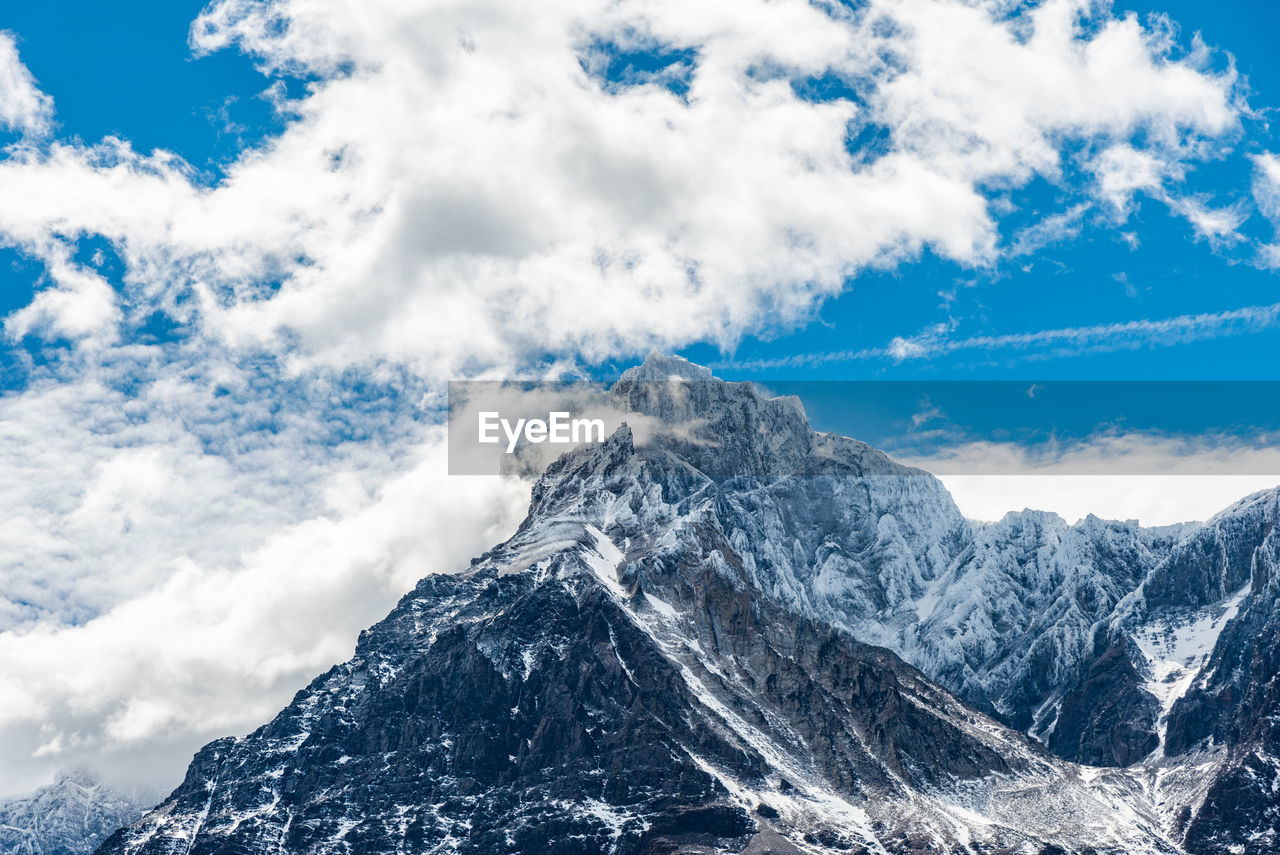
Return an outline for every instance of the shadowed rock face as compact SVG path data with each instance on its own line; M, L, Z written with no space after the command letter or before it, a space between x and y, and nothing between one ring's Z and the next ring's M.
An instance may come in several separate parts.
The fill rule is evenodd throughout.
M597 586L575 595L562 588L484 572L460 586L435 595L472 601L453 618L469 625L440 634L428 651L366 697L352 697L356 685L367 687L376 679L365 663L331 673L269 726L245 740L218 742L203 750L171 808L204 817L191 851L324 851L337 838L370 851L395 851L405 843L427 851L446 843L463 852L643 852L696 843L737 848L757 830L751 815L702 764L709 763L744 782L763 785L769 764L750 746L716 731L702 705L667 661ZM827 686L815 685L798 664L771 674L765 694L804 701L806 735L826 747L823 760L841 768L842 783L851 791L890 786L888 771L826 726L833 709L859 692L878 707L865 717L867 730L898 766L940 759L950 729L928 717L914 722L893 670L904 666L852 657L848 645L834 644L846 665L832 669ZM975 744L948 765L981 772L983 764L1005 765L999 757ZM512 674L531 647L550 654L525 673ZM352 699L340 710L315 708L315 696ZM235 824L245 807L258 808L269 798L272 812ZM134 851L168 852L172 843L155 836ZM282 747L303 740L290 758L279 758ZM779 657L761 642L756 653L767 660ZM367 646L362 652L386 666ZM401 606L417 613L417 601Z
M762 398L744 384L723 384L684 361L652 357L611 392L629 408L670 427L637 444L629 429L555 462L533 489L529 516L512 539L477 559L465 575L427 577L380 623L361 635L354 658L313 681L274 721L246 737L213 742L197 755L183 784L155 811L108 840L101 853L376 853L961 852L1208 852L1228 840L1262 854L1277 797L1266 792L1276 632L1268 562L1275 495L1244 502L1203 527L1153 530L1090 518L1072 526L1052 515L1026 511L991 525L964 521L940 483L857 441L811 432L796 401ZM1081 771L1022 734L1029 729L1062 758L1130 769Z
M1278 503L1265 497L1245 504L1227 522L1233 528L1244 529L1258 544L1248 556L1250 596L1243 602L1238 618L1226 624L1201 675L1173 706L1169 716L1166 752L1193 757L1206 746L1220 746L1230 759L1206 791L1203 806L1193 815L1186 832L1188 848L1193 852L1276 851L1280 846L1276 831L1280 826L1280 681L1280 548L1275 531ZM1237 576L1224 583L1229 586L1240 581ZM1237 555L1236 562L1244 564L1244 555Z
M1121 635L1097 655L1089 665L1079 684L1065 695L1055 727L1049 739L1049 747L1060 756L1077 758L1100 765L1128 766L1141 760L1157 748L1159 739L1155 731L1159 710L1155 697L1137 688L1142 684L1127 637Z
M694 746L710 760L748 778L760 775L760 759L729 743L695 717L681 715L691 702L679 679L598 586L575 593L560 585L537 585L530 574L500 577L490 568L461 579L432 578L362 639L355 659L318 679L269 725L242 740L224 740L203 749L186 780L163 809L176 817L200 819L191 853L234 851L324 852L339 839L360 851L395 851L404 844L423 852L448 841L459 841L460 851L601 852L616 835L623 851L636 851L641 842L696 831L716 840L742 838L754 827L743 809L727 802L725 789L696 765L682 746ZM174 842L161 832L133 851L171 852ZM627 676L627 667L651 674L655 690L640 692ZM126 831L104 849L128 848L139 836ZM596 802L620 823L616 828L589 809ZM426 645L416 629L425 623L436 637Z
M1244 517L1245 538L1218 538L1226 541L1220 553L1239 548L1240 541L1255 543L1251 550L1234 555L1235 573L1219 585L1227 587L1249 585L1252 592L1237 618L1224 628L1203 676L1173 707L1169 718L1168 753L1182 753L1206 738L1222 744L1236 744L1267 738L1271 733L1270 715L1276 711L1280 681L1280 581L1276 571L1280 564L1280 543L1273 531L1279 505L1274 501L1253 503L1227 521L1237 527L1239 517ZM1240 567L1251 571L1240 579Z
M1259 737L1259 723L1277 707L1269 689L1280 670L1275 654L1278 610L1275 588L1276 545L1272 532L1280 498L1273 491L1248 498L1172 543L1133 592L1120 601L1111 616L1096 625L1093 655L1083 659L1076 679L1062 696L1055 725L1045 742L1061 757L1097 765L1130 766L1157 749L1168 758L1183 755L1199 747L1250 744ZM1174 641L1167 651L1176 661L1160 675L1161 663L1150 659L1135 639L1142 638L1147 648ZM1168 704L1162 709L1156 697L1162 684L1169 687Z

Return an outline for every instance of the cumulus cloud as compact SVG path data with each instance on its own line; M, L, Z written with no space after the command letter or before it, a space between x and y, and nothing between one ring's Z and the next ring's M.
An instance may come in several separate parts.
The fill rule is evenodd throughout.
M350 655L358 631L378 619L417 579L429 573L462 569L470 557L509 534L528 500L527 486L511 479L448 477L440 428L427 435L398 474L368 493L358 483L332 485L346 512L321 515L280 528L228 567L180 556L165 580L93 619L72 626L43 622L22 631L0 632L0 657L6 663L0 681L0 762L5 769L4 791L21 791L41 781L52 767L86 764L105 769L113 780L130 785L172 784L199 742L221 735L244 732L270 717L310 677ZM140 478L135 469L124 491L162 490L163 466L152 460ZM120 473L111 468L133 464L115 459L94 490L109 489ZM119 512L115 493L106 500L108 517Z
M1155 194L1161 190L1169 167L1168 163L1154 153L1138 150L1127 144L1118 144L1107 148L1092 161L1090 167L1097 177L1096 193L1108 207L1112 216L1119 220L1126 219L1131 210L1135 194L1140 191Z
M7 569L0 597L0 630L40 621L80 623L163 580L181 558L224 569L234 566L242 553L290 522L327 511L321 498L326 480L353 468L373 479L394 472L398 454L416 438L413 407L390 407L332 396L345 390L322 377L291 384L266 372L255 373L213 350L134 346L110 354L37 371L23 392L0 397L0 502L6 510L0 525L0 551ZM361 422L354 434L344 422Z
M706 4L695 14L673 2L436 3L226 0L209 7L191 27L197 52L239 47L270 73L315 75L305 94L280 106L292 120L282 135L242 158L216 187L201 187L172 155L138 153L118 140L87 148L57 144L13 154L0 168L0 194L10 201L0 231L37 253L78 233L104 234L129 265L130 287L177 312L199 312L206 327L237 346L295 344L297 361L341 365L387 358L441 378L483 365L505 370L549 353L592 358L703 339L730 345L746 332L798 322L862 268L908 260L926 247L965 264L987 264L996 252L996 219L985 190L1060 174L1063 145L1082 139L1159 164L1163 173L1238 126L1234 72L1209 72L1198 55L1174 59L1168 32L1084 3L1054 0L1009 16L1003 4L877 0L861 10L807 2ZM611 59L638 49L673 58L680 72L608 76ZM1101 173L1101 193L1116 200L1155 179ZM815 101L806 86L836 80L841 97ZM861 147L856 140L879 131L884 145ZM48 305L34 315L63 318L69 311Z
M5 333L12 339L20 339L32 334L51 339L64 338L98 346L110 344L117 340L118 325L123 316L115 291L107 280L94 271L74 262L64 244L55 244L45 255L49 278L56 284L38 292L30 303L7 316L3 323Z
M412 378L317 374L287 378L271 360L239 358L203 341L117 347L31 369L25 389L0 398L0 561L6 569L0 600L0 795L29 790L58 769L85 764L129 785L170 786L195 747L213 736L246 731L262 721L314 673L348 656L358 631L381 616L416 579L431 572L452 572L514 529L528 499L528 483L508 479L447 477L442 428L434 423L434 400Z

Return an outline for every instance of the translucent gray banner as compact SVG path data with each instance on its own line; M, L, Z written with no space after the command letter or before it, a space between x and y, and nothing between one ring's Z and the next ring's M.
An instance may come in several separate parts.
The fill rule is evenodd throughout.
M823 471L821 446L839 436L862 441L901 462L939 474L1010 475L1280 475L1280 382L1264 381L951 381L818 381L759 384L683 378L660 380L625 378L612 386L591 383L455 382L449 385L449 464L451 474L535 476L561 454L601 442L627 423L640 447L655 446L671 450L712 476L799 474Z

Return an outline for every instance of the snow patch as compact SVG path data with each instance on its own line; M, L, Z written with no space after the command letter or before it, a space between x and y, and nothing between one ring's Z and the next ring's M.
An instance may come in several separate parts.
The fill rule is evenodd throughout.
M618 580L617 569L624 557L621 551L595 526L587 525L586 531L593 541L593 549L586 554L585 561L587 566L608 591L624 603L627 599L627 593Z
M1134 639L1145 658L1151 676L1144 685L1145 690L1154 695L1162 707L1157 726L1160 743L1155 753L1161 757L1166 734L1168 714L1176 701L1186 694L1206 664L1224 627L1235 618L1243 601L1251 591L1251 581L1230 597L1195 613L1188 621L1165 621L1145 627L1134 633Z

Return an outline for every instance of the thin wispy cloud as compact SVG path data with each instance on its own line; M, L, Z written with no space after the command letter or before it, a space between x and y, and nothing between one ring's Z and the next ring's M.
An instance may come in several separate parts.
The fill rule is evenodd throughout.
M1092 207L1089 203L1078 203L1067 210L1047 216L1035 223L1018 231L1013 237L1005 253L1008 258L1018 258L1030 255L1046 247L1078 237L1084 224L1085 216Z
M764 370L811 367L849 362L875 361L900 362L928 359L959 352L974 351L989 354L1005 352L1042 357L1046 355L1075 355L1147 347L1163 347L1201 340L1260 332L1280 326L1280 302L1213 313L1190 314L1161 319L1142 319L1124 322L1041 330L1033 332L949 338L950 325L939 325L915 336L895 338L886 346L849 350L802 354L770 359L729 360L714 364L716 368L742 370Z
M1272 241L1261 246L1258 253L1259 263L1264 267L1273 269L1280 268L1280 241L1276 240L1280 232L1280 158L1271 153L1263 153L1253 157L1254 171L1252 186L1252 195L1259 212L1271 222L1273 232Z

